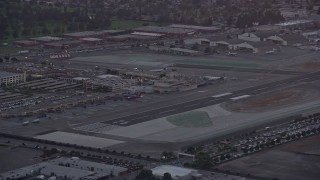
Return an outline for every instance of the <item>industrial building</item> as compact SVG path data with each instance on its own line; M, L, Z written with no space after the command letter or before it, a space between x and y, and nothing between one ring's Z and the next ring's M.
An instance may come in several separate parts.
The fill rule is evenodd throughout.
M123 79L119 76L111 75L101 75L94 78L92 78L76 77L70 80L73 82L84 85L82 86L88 90L98 90L106 92L118 92L130 87L133 86L137 85L137 82L139 82L135 79Z
M75 83L69 83L65 81L60 80L48 79L42 79L40 80L36 80L19 84L19 87L24 88L28 88L32 90L43 91L54 92L61 91L69 89L74 89L80 87L80 85Z
M0 84L3 85L3 84L8 85L13 85L25 82L26 80L26 73L21 74L8 72L0 71Z

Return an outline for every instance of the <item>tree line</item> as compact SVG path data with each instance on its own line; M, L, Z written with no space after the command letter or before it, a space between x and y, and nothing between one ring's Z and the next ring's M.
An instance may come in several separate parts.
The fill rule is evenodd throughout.
M2 2L0 6L2 13L0 13L0 39L6 39L10 37L14 38L18 38L21 36L35 36L40 35L61 34L65 32L79 31L90 30L105 29L110 27L111 23L111 18L109 13L104 9L100 9L93 12L88 9L78 8L71 8L67 6L49 6L45 7L28 3L22 2L17 3L11 2L10 3Z

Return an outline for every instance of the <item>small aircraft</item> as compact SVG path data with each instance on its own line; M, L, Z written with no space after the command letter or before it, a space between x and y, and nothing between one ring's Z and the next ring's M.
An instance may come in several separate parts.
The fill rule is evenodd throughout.
M142 98L143 96L143 94L141 93L137 94L133 94L127 93L122 95L124 96L123 97L127 99L128 100Z
M277 51L277 49L273 48L272 50L268 51L266 51L266 54L275 54Z
M163 69L158 69L150 70L150 72L162 72L168 69L166 68L161 68Z
M237 53L228 51L224 53L227 55L230 56L237 56L239 54Z
M211 81L222 80L226 79L225 75L221 76L204 76L203 78L206 80Z

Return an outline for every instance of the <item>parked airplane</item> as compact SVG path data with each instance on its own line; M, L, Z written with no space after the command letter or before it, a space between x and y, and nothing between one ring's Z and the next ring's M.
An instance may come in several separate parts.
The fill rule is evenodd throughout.
M227 78L223 75L224 76L204 76L204 79L210 81L223 80Z
M238 53L227 51L225 54L229 56L237 56L238 54Z
M127 93L128 94L123 94L123 97L129 100L134 99L142 98L143 96L143 94L141 93L137 94L133 94Z
M166 70L168 68L164 68L160 69L150 70L152 72L162 72Z
M266 51L266 54L275 54L277 51L277 49L273 48L272 50L268 51Z

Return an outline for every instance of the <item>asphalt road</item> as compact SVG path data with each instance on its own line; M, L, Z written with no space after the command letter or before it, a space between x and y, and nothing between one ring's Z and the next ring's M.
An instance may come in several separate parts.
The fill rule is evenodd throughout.
M105 121L101 123L120 125L118 123L126 121L128 123L121 126L128 126L144 122L163 117L196 109L209 106L219 104L231 100L231 98L235 98L243 96L252 96L276 90L290 85L294 85L300 83L312 82L320 79L320 71L306 74L305 75L297 76L287 79L273 82L265 84L247 88L231 92L227 92L223 94L211 96L195 100L180 103L164 107L159 108L122 117Z
M214 66L196 65L180 64L176 64L174 67L182 68L199 69L219 70L226 71L241 72L245 72L260 73L264 74L266 73L284 75L300 75L305 74L305 72L301 72L282 70L275 70L269 69L271 70L266 69L262 69L246 68L227 67L218 66Z

